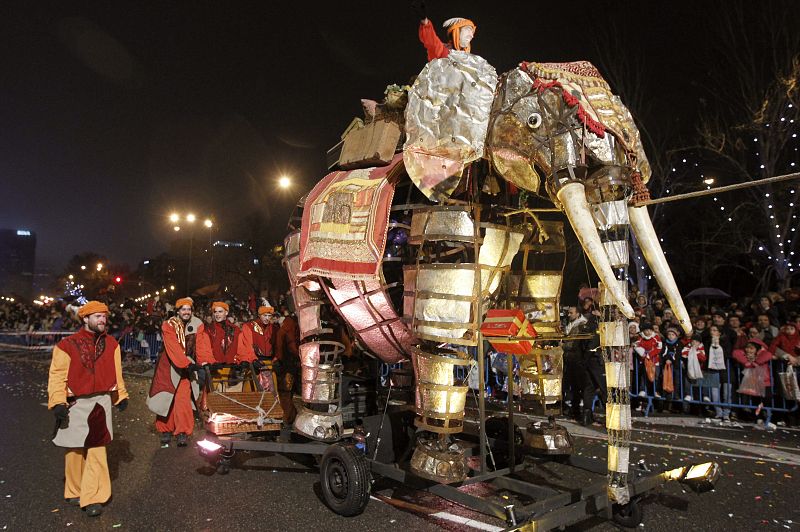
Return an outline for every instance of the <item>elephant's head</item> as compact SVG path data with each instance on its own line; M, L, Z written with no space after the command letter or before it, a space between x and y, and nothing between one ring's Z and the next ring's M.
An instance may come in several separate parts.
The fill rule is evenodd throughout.
M541 194L542 187L551 200L565 212L586 253L615 304L629 318L633 318L633 310L626 297L625 269L628 264L627 229L632 228L648 263L684 330L691 331L689 318L645 207L630 205L632 193L646 193L645 184L650 175L650 169L635 125L629 112L589 62L561 64L524 64L500 77L488 128L486 145L489 157L497 171L508 181L525 190Z

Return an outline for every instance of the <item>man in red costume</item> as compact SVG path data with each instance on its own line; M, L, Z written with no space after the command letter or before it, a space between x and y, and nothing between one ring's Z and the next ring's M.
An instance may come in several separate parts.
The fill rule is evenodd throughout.
M213 317L212 323L204 328L204 333L209 340L215 363L231 365L255 361L255 354L243 353L239 351L241 329L228 321L229 307L226 302L215 302L211 305Z
M446 45L440 40L431 21L426 17L424 3L420 3L417 10L421 20L418 32L420 40L426 48L428 61L439 58L447 57L451 50L463 51L469 53L471 52L471 43L477 27L471 20L459 17L448 19L443 25L447 32L449 41Z
M189 297L176 300L176 315L162 323L161 332L164 343L164 349L157 361L147 401L148 408L156 414L155 428L159 432L161 445L167 447L174 433L179 447L185 447L194 427L194 418L193 409L197 409L196 402L201 396L205 373L202 365L214 362L210 345L204 332L204 326L200 320L193 316L193 300Z
M273 391L271 372L262 369L263 362L273 360L273 344L277 335L277 328L273 321L275 310L272 306L266 305L258 308L258 318L247 322L243 324L239 338L239 352L247 358L253 357L255 361L253 362L255 369L260 371L259 380L264 390Z
M98 301L89 301L79 309L78 314L84 325L80 331L62 340L54 347L48 382L48 407L56 416L56 429L53 444L67 448L65 459L65 482L64 497L70 504L79 505L92 517L101 515L103 505L111 496L111 484L105 446L113 440L111 409L113 402L121 412L128 406L128 396L122 376L120 348L116 340L107 334L108 306Z
M257 359L271 359L273 356L273 343L275 339L275 328L273 325L272 320L275 310L272 306L260 306L258 309L258 318L247 322L242 325L241 332L239 339L239 353L250 355Z

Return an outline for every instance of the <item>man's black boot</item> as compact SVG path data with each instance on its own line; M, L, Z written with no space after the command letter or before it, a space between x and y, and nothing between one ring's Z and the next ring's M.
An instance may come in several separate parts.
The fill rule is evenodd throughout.
M102 504L95 503L88 505L85 509L87 516L96 517L102 514Z

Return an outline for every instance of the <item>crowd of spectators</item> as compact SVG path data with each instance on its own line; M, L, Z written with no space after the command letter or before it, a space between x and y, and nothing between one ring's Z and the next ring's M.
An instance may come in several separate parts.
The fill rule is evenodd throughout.
M736 422L736 417L758 421L764 405L780 393L779 372L790 366L800 366L800 289L790 289L782 293L770 292L757 297L734 300L712 299L686 302L693 330L690 334L684 332L665 299L656 290L644 295L632 288L629 295L636 315L629 323L632 406L640 411L651 402L659 410L695 411L713 421L724 423ZM144 302L133 301L110 302L109 333L116 337L127 352L154 359L161 345L160 326L175 311L170 300L152 299ZM78 303L59 300L37 305L4 300L0 302L0 332L33 333L75 331L81 326L77 316ZM573 312L585 318L585 329L596 331L600 313L596 304L597 290L583 286ZM225 297L230 306L229 319L239 325L253 318L258 304L254 298L243 300ZM577 401L585 396L581 390L572 390L568 375L564 390L568 405L575 411ZM195 314L206 322L211 321L210 300L195 301ZM725 405L744 401L755 407L750 409L732 409ZM604 380L590 373L584 380L590 385ZM275 304L282 312L287 304L281 297ZM597 356L596 343L589 342Z
M108 301L109 310L108 333L118 339L124 351L151 358L157 356L161 343L160 330L162 322L174 314L174 307L171 301L158 298L140 302L130 299L123 301ZM18 301L11 302L4 300L0 302L0 333L60 333L78 330L82 324L79 319L77 313L80 303L76 301L55 300L41 304L29 304ZM230 296L221 298L230 305L229 320L239 325L254 318L257 308L255 299L241 300ZM210 307L212 301L207 298L196 298L194 314L206 322L210 322L212 318ZM277 299L278 308L286 305L283 297Z
M685 301L693 329L691 333L684 332L665 299L656 291L643 295L633 288L630 297L636 316L629 323L629 340L631 352L631 386L634 396L633 407L641 412L651 400L657 410L671 410L686 413L696 411L710 422L729 423L742 419L764 423L765 407L783 402L780 374L789 367L800 366L800 289L789 289L782 293L772 292L740 300L715 300ZM595 304L596 292L584 287L580 292L577 306L583 315L596 322L600 314ZM795 408L795 415L778 416L779 422L797 422L795 403L790 401L787 409ZM749 408L731 409L728 404L746 404ZM774 428L773 424L766 422L767 428Z

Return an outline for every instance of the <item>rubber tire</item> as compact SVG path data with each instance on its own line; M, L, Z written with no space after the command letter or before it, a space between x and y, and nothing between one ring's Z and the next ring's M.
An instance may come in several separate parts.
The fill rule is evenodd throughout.
M622 527L627 528L636 528L643 521L643 511L637 500L632 500L627 504L622 506L615 504L612 509L613 515L613 521Z
M368 503L371 489L371 475L368 463L364 455L352 445L338 443L330 446L323 454L320 469L321 490L326 504L338 515L348 517L361 514Z

